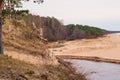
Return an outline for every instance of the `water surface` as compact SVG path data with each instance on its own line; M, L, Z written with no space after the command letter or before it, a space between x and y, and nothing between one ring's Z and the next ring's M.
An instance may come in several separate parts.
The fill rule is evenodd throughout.
M82 73L87 79L88 80L120 80L120 64L108 63L102 62L98 62L83 60L69 59L64 59L64 61L71 62L73 67L75 68L78 73Z

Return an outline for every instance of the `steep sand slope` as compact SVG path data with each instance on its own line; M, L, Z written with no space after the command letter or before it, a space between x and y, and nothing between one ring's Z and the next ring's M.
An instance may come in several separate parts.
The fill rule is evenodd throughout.
M35 33L31 33L32 29L29 25L28 27L27 24L23 19L18 20L10 19L5 19L5 21L3 27L3 37L2 41L3 39L4 54L13 58L16 59L31 63L32 64L40 65L43 64L51 64L56 65L58 64L57 60L47 48L43 42L38 38L37 38L36 34L37 35L36 31L33 32ZM16 26L15 24L16 22ZM19 26L18 24L19 22ZM31 35L32 35L33 35L32 37ZM31 37L30 39L30 35Z
M64 55L71 56L85 56L89 57L87 56L96 57L111 59L115 59L120 60L120 35L118 34L111 34L107 35L103 37L95 39L89 39L77 40L65 42L63 45L65 46L62 47L51 49L54 53L56 56Z

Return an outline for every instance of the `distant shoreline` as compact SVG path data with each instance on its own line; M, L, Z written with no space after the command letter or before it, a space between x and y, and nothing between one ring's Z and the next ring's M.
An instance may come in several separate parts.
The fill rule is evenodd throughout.
M120 31L106 31L105 34L113 34L120 33Z

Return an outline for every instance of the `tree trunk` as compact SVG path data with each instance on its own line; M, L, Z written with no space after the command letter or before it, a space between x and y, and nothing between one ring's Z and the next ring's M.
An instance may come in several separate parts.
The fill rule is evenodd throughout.
M0 54L3 54L3 50L2 41L2 18L0 16Z
M3 54L3 50L2 41L2 9L4 4L4 0L0 0L0 54Z

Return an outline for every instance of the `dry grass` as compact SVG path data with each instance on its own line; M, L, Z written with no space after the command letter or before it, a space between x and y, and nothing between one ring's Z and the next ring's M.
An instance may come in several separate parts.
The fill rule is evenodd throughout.
M38 66L33 65L22 61L16 60L18 59L13 59L7 56L1 55L0 56L0 79L7 80L5 79L10 80L42 80L42 77L45 76L47 77L47 80L70 80L68 79L77 80L87 80L83 77L85 76L82 76L79 74L74 73L74 69L70 66L71 65L63 62L60 62L62 63L58 66L53 66L49 65L43 66L43 65L38 67Z
M25 63L25 62L14 59L11 58L3 55L0 55L0 79L3 78L3 79L14 80L25 80L29 79L27 80L36 79L33 75L32 77L30 74L27 73L34 72L34 69L37 69L37 67L31 64Z

